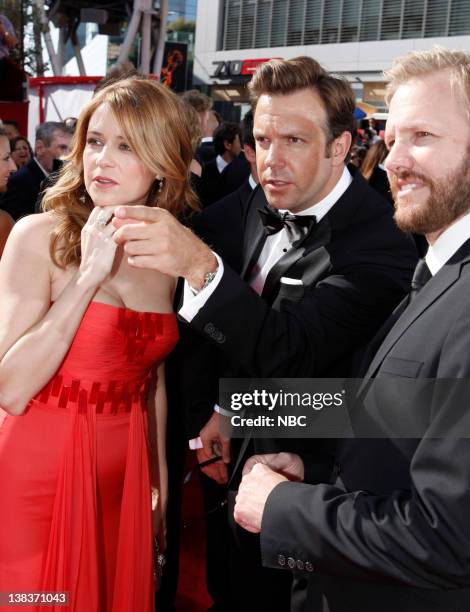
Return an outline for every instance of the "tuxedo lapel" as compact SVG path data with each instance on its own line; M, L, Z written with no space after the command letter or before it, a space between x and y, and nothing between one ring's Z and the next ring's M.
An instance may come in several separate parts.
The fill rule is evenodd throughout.
M241 274L242 278L247 280L254 266L257 262L266 239L266 235L257 210L263 209L266 201L264 196L264 192L259 187L254 191L252 200L248 207L244 234L243 265Z

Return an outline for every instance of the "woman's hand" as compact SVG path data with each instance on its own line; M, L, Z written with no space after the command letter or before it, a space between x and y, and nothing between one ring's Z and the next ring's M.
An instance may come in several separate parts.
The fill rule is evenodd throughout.
M81 262L79 270L79 275L80 281L90 287L97 287L102 284L111 272L115 256L117 246L113 239L116 228L110 223L108 223L113 215L114 207L109 207L103 208L99 207L95 207L92 211L81 233Z

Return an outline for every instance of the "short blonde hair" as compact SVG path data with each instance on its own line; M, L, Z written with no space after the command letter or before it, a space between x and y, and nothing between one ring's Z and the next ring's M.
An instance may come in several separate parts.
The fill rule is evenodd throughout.
M451 50L437 45L428 50L416 51L397 58L390 69L383 73L387 82L385 99L388 105L399 86L414 78L430 75L439 71L450 70L450 81L453 91L461 95L464 99L467 114L470 120L470 53L462 50Z
M193 154L188 123L182 103L172 91L157 82L141 78L130 78L115 82L102 89L89 101L80 114L74 136L72 151L62 169L57 183L46 191L43 201L43 210L53 210L60 220L51 237L51 255L54 262L61 267L78 264L80 260L80 232L94 206L84 186L83 157L89 122L93 114L102 104L106 104L120 126L129 144L139 159L154 175L164 177L163 184L155 181L148 196L147 205L160 207L168 210L176 216L184 216L188 208L195 210L199 208L197 198L191 188L189 168Z

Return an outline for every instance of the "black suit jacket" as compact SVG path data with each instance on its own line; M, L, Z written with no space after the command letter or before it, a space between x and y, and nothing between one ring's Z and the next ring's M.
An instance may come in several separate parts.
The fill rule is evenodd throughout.
M191 323L191 327L199 332L218 349L208 361L193 347L186 369L189 392L186 403L187 429L189 438L197 436L201 427L209 419L218 390L209 381L221 371L218 366L224 357L232 362L231 369L241 375L257 377L346 376L351 374L351 364L354 353L368 341L408 289L412 271L417 258L413 243L395 227L390 206L357 173L348 189L299 248L293 248L280 260L268 277L270 289L261 298L244 281L264 242L264 232L257 210L263 207L266 201L261 188L256 189L246 209L243 220L244 252L243 279L227 265L220 283ZM283 275L302 280L303 285L286 285L280 282Z
M250 175L250 167L244 156L236 158L225 167L222 172L219 172L215 158L203 166L200 182L199 197L203 208L213 204L239 188Z
M195 157L199 163L203 166L209 162L215 159L216 155L212 139L209 143L209 141L201 142L196 151Z
M24 216L35 212L35 207L41 188L41 184L45 177L44 173L39 166L34 157L27 164L18 170L9 178L7 190L2 196L0 200L0 207L5 210L16 220Z
M194 219L193 228L215 252L223 254L223 258L233 270L240 273L243 265L243 221L250 196L253 190L247 178L240 187L227 196L205 209Z
M46 177L33 157L26 165L21 168L10 177L7 190L0 199L0 208L6 210L17 220L22 217L33 213L42 212L41 207L44 191L55 184L59 177L59 172L63 164L63 160L53 159L53 165L52 172Z
M309 486L304 484L284 483L274 489L268 500L264 515L261 541L264 561L269 566L279 566L279 561L290 556L310 564L312 580L323 588L331 612L345 612L350 610L420 612L463 612L470 609L470 441L466 397L451 390L470 377L470 241L467 241L409 304L400 306L402 313L381 344L366 371L366 379L359 391L361 419L373 418L378 404L383 416L377 427L387 424L382 439L344 441L338 452L337 482L332 485ZM400 413L405 419L412 415L424 428L420 439L393 437ZM423 403L418 392L426 379L438 379ZM408 389L409 393L383 394L383 383L396 389ZM278 532L282 528L284 545L279 544ZM443 394L441 385L453 384Z

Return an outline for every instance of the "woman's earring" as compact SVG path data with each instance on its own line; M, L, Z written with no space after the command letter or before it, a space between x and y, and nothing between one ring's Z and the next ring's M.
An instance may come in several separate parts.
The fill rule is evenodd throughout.
M160 193L162 189L164 180L163 177L156 176L156 180L158 181L158 193Z

